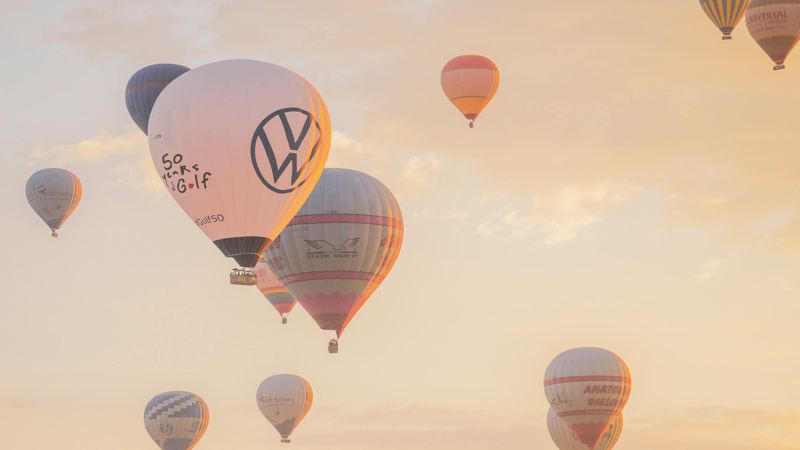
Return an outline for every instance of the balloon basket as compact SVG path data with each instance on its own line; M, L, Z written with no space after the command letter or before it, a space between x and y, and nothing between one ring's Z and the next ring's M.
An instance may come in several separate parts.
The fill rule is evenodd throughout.
M785 65L783 64L778 64L773 67L774 72L775 71L777 71L785 69Z
M281 438L281 443L285 443L287 444L291 442L289 439L285 438L283 438L282 440Z
M240 285L251 286L257 284L257 279L256 275L253 271L246 269L234 269L230 274L230 284L235 285Z
M286 325L288 321L286 317L282 317L281 323L284 325Z
M59 237L58 233L56 231L52 231L51 235L54 239L55 238Z
M334 354L338 353L338 341L335 339L331 339L329 342L328 347L328 351L330 354Z
M469 128L474 128L474 121L470 121L469 124Z

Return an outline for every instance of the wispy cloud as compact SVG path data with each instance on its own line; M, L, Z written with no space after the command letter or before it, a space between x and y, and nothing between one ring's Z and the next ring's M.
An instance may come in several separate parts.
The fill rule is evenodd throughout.
M702 262L699 270L694 277L699 281L705 281L716 277L720 275L722 267L723 261L718 259L710 259Z

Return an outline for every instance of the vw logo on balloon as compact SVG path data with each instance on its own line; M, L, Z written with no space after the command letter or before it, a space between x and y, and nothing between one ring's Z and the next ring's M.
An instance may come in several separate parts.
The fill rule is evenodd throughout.
M272 191L282 194L291 192L303 185L312 172L306 169L316 156L321 132L319 124L309 112L300 108L293 107L280 109L269 114L256 128L251 141L251 157L254 170L263 184ZM307 148L307 157L303 158L301 148ZM308 136L313 122L314 129L312 136Z

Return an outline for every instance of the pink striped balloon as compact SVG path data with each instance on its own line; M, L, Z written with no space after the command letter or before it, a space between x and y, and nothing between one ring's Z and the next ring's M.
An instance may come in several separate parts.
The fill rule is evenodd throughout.
M388 188L373 177L357 171L345 169L325 169L311 196L265 254L266 263L323 330L334 330L339 338L348 324L390 271L399 253L403 237L403 219L398 203Z
M630 371L624 361L617 355L607 350L599 348L576 348L562 353L552 360L546 371L544 381L544 390L551 407L577 437L582 442L590 449L594 449L612 424L621 413L630 395L631 381Z
M274 308L285 321L285 314L291 312L296 303L295 299L288 290L277 278L268 267L263 257L255 267L255 271L257 279L257 286L259 290Z

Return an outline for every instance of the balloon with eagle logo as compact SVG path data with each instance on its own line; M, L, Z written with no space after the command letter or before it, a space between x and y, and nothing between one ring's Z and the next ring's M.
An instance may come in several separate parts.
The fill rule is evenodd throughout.
M484 56L476 55L464 55L453 58L445 65L441 73L441 84L444 92L448 98L469 121L469 127L472 128L477 117L493 98L499 86L499 70L493 62Z
M182 65L172 64L155 64L144 67L132 75L127 84L125 91L126 106L131 117L138 127L147 135L148 129L148 124L151 112L156 100L163 89L172 81L191 69Z
M280 435L283 443L290 443L289 437L304 418L312 406L313 398L313 392L310 383L300 376L288 374L281 374L268 377L259 386L256 397L258 408L266 419L273 425Z
M81 199L82 193L82 184L75 174L67 170L59 168L46 168L38 171L31 175L26 184L26 197L31 207L47 225L51 230L52 237L59 237L57 232L77 207Z
M549 433L556 446L561 450L587 450L587 446L576 437L563 420L559 418L556 412L551 408L548 410L547 423ZM623 420L621 413L603 435L601 439L593 450L612 450L620 438L622 430Z
M265 253L266 262L275 274L322 329L335 331L338 338L358 311L388 274L399 254L403 237L403 218L398 202L388 188L371 176L354 170L329 168L325 170L312 194L278 239ZM329 341L329 352L338 352L338 339Z
M147 405L144 412L144 421L147 432L160 448L164 450L190 450L198 443L203 436L208 426L209 420L209 410L203 399L197 395L189 392L175 391L160 394L154 397Z
M800 33L800 0L751 0L746 12L746 23L749 31L753 38L775 63L773 70L780 70L785 68L785 60L797 44Z
M728 40L732 39L731 34L743 17L750 0L699 0L701 6L708 17L722 33L722 40Z
M253 268L265 250L300 208L313 189L323 169L328 153L331 135L328 111L320 95L308 81L288 69L269 63L250 60L227 60L202 66L186 72L165 87L156 101L150 117L148 139L152 159L164 186L191 219L226 256L234 258L241 267Z
M295 299L285 286L281 283L268 267L263 257L255 267L255 271L257 279L257 287L264 296L277 311L281 317L283 325L287 323L285 315L291 312L296 303Z
M544 380L544 390L551 407L575 435L577 439L590 449L595 449L609 428L620 415L630 395L631 381L630 371L624 361L615 353L599 348L576 348L564 352L555 357L546 369Z

